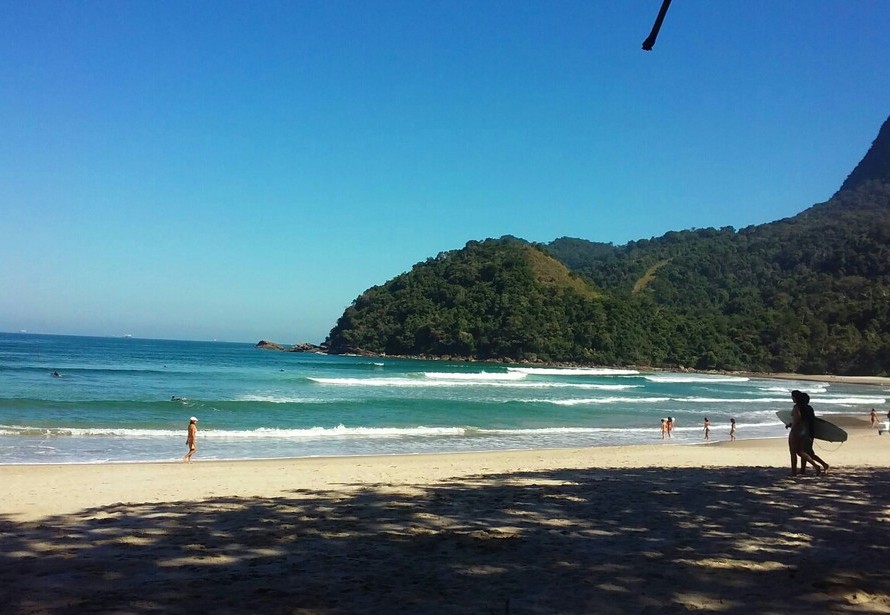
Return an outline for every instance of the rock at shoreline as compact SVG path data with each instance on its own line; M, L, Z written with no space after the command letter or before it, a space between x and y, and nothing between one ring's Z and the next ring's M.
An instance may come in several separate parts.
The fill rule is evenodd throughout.
M302 342L304 343L299 343L292 346L287 350L290 352L310 352L321 353L326 352L326 348L318 345L306 342Z
M326 349L322 346L306 342L295 344L289 347L286 347L276 343L265 340L261 340L254 346L259 349L283 351L288 352L326 352Z
M285 348L278 344L264 340L260 340L254 347L261 349L274 350L285 350Z

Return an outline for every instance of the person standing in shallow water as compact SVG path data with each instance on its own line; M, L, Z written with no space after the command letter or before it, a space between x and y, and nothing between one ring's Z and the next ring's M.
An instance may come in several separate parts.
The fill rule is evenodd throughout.
M674 418L669 416L667 419L667 432L668 438L672 438L672 433L674 426Z
M186 443L189 448L187 453L182 460L190 464L192 456L196 451L197 428L196 424L198 420L196 417L191 417L189 425Z
M709 420L706 416L704 419L704 429L703 427L704 434L704 438L705 440L709 440L710 427L710 422Z
M661 437L663 441L667 432L667 421L664 417L661 420Z
M736 422L734 418L731 418L730 421L731 424L730 429L730 439L731 441L735 441Z

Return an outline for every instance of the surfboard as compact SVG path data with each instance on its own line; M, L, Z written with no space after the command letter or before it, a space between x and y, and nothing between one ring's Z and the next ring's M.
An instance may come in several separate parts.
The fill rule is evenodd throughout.
M846 431L830 422L816 416L814 427L814 438L830 442L845 442L848 438ZM791 424L792 420L792 410L781 410L776 412L777 417L787 426Z

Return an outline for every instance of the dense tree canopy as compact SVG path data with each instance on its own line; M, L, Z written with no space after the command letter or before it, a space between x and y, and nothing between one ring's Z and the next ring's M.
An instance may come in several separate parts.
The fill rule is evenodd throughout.
M853 191L842 191L829 202L814 206L796 217L735 232L732 228L693 230L667 234L660 238L629 243L604 256L601 244L591 244L591 256L584 260L580 240L558 239L546 247L553 255L574 264L573 268L605 291L627 299L646 295L654 304L674 311L692 327L706 323L717 331L709 350L716 358L716 368L785 371L884 374L890 367L890 218L890 184L872 181ZM695 357L686 357L685 361L692 365Z
M742 229L693 229L617 246L564 237L545 245L534 245L513 237L470 242L462 249L440 254L381 285L368 289L344 312L326 342L331 352L359 352L620 365L684 366L712 369L884 375L890 373L890 168L884 173L890 130L885 126L870 152L850 188L792 218Z

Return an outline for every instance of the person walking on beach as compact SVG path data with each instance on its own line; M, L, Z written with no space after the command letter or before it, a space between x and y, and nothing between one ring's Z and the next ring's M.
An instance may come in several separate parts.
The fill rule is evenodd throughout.
M816 454L814 450L815 428L815 414L813 408L809 403L810 399L808 394L802 392L801 399L803 404L801 408L801 414L807 429L807 435L803 443L804 449L811 459L822 465L821 473L826 473L830 466ZM804 473L805 466L805 462L801 462L801 473ZM819 472L819 468L813 463L814 468Z
M877 424L877 417L876 412L874 408L872 408L870 413L870 417L871 427L874 428Z
M191 416L188 428L188 433L186 443L189 448L187 454L183 457L183 461L191 464L191 457L196 451L197 428L196 424L198 421L197 417Z
M710 422L709 420L706 416L704 419L704 429L703 427L704 434L704 438L705 440L709 440L710 427Z
M661 436L662 440L664 440L667 432L668 432L667 421L667 419L663 418L661 420Z
M809 395L798 390L794 390L790 393L794 404L792 411L792 424L788 426L790 430L788 439L791 462L791 475L795 477L798 473L798 457L801 461L801 473L804 469L807 461L819 471L816 461L808 453L807 448L811 448L811 443L808 447L809 424L804 415L804 407L808 405Z
M735 441L736 422L734 418L731 418L730 421L731 424L730 429L730 439L731 441Z

